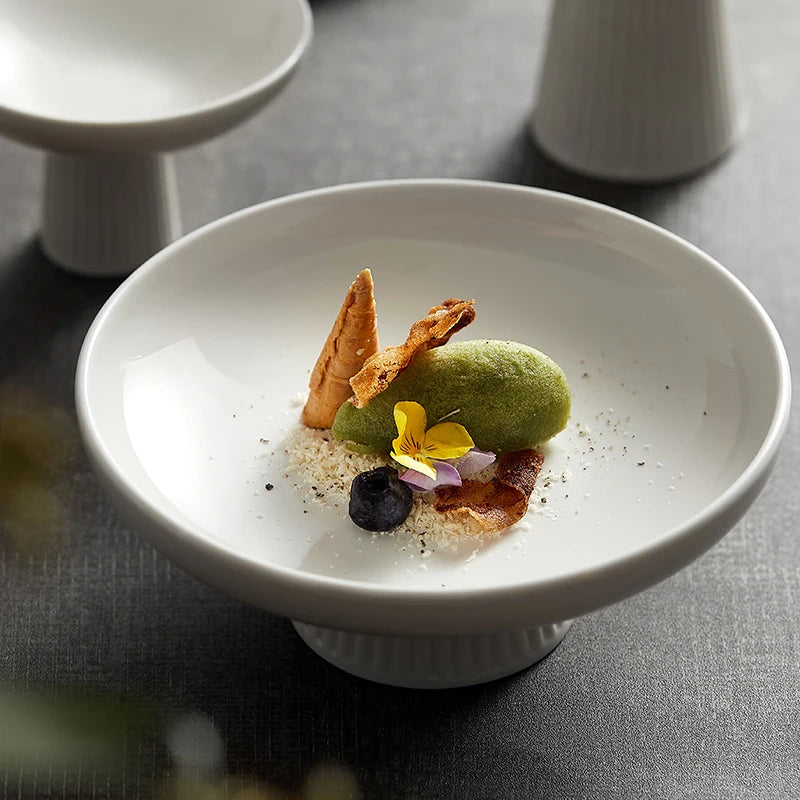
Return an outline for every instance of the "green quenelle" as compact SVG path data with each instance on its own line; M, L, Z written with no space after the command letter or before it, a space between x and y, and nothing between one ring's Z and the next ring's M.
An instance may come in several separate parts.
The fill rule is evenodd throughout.
M546 441L565 428L570 413L571 393L563 370L548 356L527 345L509 341L473 340L446 344L423 353L383 391L360 410L346 400L338 410L332 429L333 436L359 452L389 453L397 433L393 413L394 405L401 401L414 401L425 407L429 428L442 419L461 424L467 429L477 448L498 453L526 449Z

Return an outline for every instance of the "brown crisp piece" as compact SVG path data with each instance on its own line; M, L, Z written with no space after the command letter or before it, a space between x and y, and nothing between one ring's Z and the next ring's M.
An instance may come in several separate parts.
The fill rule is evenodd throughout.
M369 269L363 269L348 290L335 322L312 372L309 385L310 394L302 413L302 421L306 426L314 428L327 428L332 426L338 407L353 394L348 381L362 368L366 360L378 352L379 346L373 280Z
M526 513L530 496L544 460L543 454L532 449L504 454L499 460L495 477L485 483L465 479L461 487L441 487L436 490L435 509L440 512L466 513L475 518L486 532L499 532L519 521Z
M445 344L453 334L462 329L475 319L474 300L465 301L450 297L441 304L430 309L427 316L413 324L406 340L402 345L388 347L370 358L359 371L350 380L350 385L355 396L351 401L358 408L362 408L373 398L385 390L398 374L411 364L417 355L425 351Z

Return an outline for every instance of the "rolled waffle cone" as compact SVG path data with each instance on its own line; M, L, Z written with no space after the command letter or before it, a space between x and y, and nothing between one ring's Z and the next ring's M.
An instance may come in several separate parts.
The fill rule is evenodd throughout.
M302 421L306 426L316 428L330 428L333 422L337 411L341 404L353 394L349 381L362 367L365 361L379 351L376 308L374 297L374 286L370 270L365 268L359 274L349 288L334 324L311 374L309 385L310 394L302 413Z

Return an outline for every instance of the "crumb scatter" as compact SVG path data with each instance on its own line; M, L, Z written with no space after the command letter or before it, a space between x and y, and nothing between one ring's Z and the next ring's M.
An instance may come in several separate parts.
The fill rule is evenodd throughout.
M295 491L301 492L305 500L321 505L344 518L348 518L349 493L352 480L357 474L388 464L388 458L376 455L355 453L347 450L345 445L332 439L328 431L311 429L298 424L289 434L284 444L289 458L289 467L286 474ZM433 551L451 548L464 541L483 543L495 537L531 530L531 526L525 517L510 529L494 534L487 534L476 521L463 515L437 512L433 505L434 495L415 494L415 501L409 516L401 526L390 532L372 536L394 536L398 547L405 545L411 547L424 558L428 558ZM565 483L569 478L569 470L562 470L555 474L551 471L540 477L530 502L528 515L555 517L555 512L550 512L541 501L550 484L557 482ZM496 466L492 465L474 478L488 481Z

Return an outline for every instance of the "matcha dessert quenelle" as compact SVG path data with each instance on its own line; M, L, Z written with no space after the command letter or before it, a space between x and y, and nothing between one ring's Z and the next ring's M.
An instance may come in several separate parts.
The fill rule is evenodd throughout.
M526 344L509 341L478 339L450 343L450 337L475 320L474 300L447 299L411 326L406 342L379 350L374 289L370 270L363 270L351 285L311 375L309 397L301 415L307 436L303 446L321 460L347 493L348 514L357 527L378 533L418 525L420 536L437 525L436 516L451 535L462 528L466 538L495 536L523 518L545 457L535 448L565 429L570 413L570 390L564 372L551 358ZM298 461L319 475L320 464L310 457ZM354 458L357 465L369 468L354 474Z
M551 438L564 428L569 417L570 393L563 371L552 359L532 348L515 342L475 340L447 344L421 354L382 392L361 409L345 401L338 410L332 426L332 434L336 439L351 442L373 453L389 453L397 432L393 415L394 405L410 397L424 407L430 420L446 418L465 426L476 447L498 453L530 448Z

